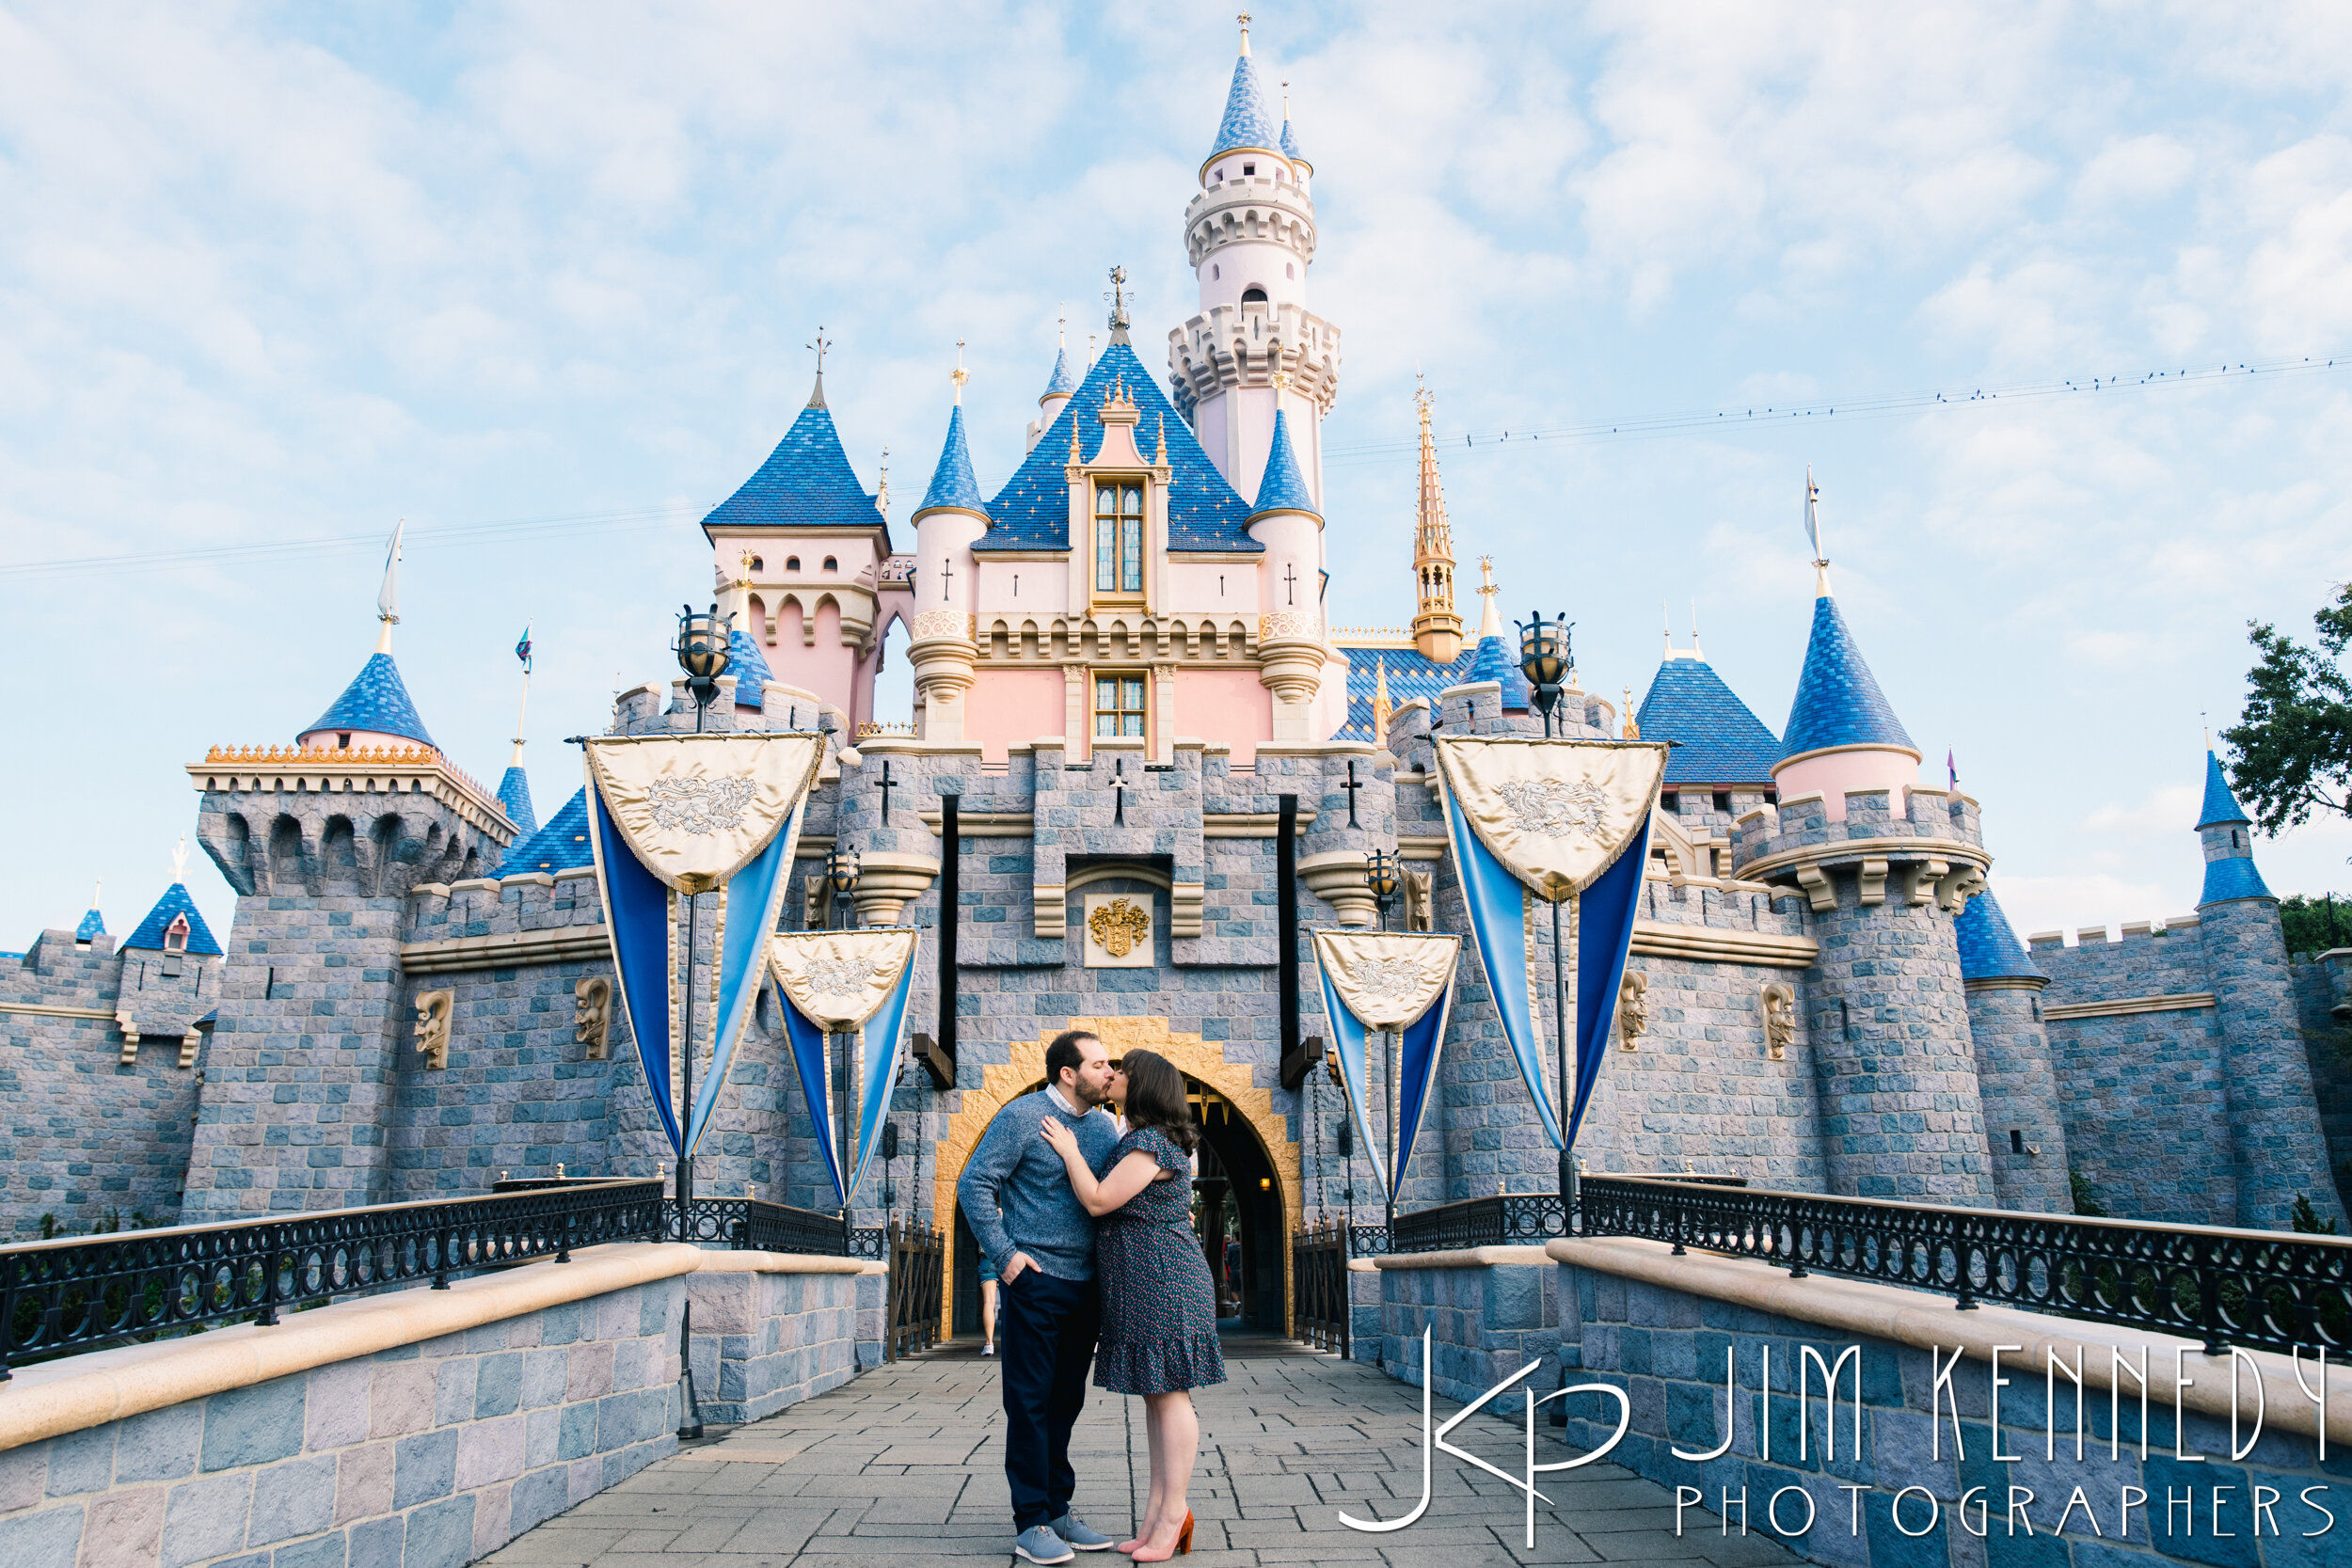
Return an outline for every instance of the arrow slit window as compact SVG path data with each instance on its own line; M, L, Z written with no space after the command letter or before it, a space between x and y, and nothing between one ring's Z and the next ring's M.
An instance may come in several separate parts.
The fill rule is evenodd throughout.
M1144 491L1140 482L1101 483L1095 488L1095 591L1099 594L1140 594L1143 590L1142 565L1144 516Z

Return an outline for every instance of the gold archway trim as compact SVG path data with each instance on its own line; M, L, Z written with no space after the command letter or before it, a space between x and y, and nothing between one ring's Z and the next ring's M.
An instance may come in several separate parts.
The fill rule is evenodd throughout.
M1288 1333L1295 1299L1290 1236L1303 1209L1300 1148L1274 1102L1274 1090L1254 1085L1251 1064L1227 1061L1222 1045L1199 1036L1171 1031L1163 1018L1072 1018L1065 1027L1094 1033L1115 1057L1131 1049L1149 1049L1166 1056L1179 1070L1216 1090L1248 1124L1269 1158L1282 1200L1279 1227L1282 1276L1282 1324ZM932 1212L945 1217L955 1213L955 1186L981 1135L1004 1106L1044 1079L1044 1051L1059 1028L1012 1045L1010 1063L985 1065L979 1087L964 1089L938 1149ZM942 1292L942 1338L953 1332L955 1247L946 1247Z

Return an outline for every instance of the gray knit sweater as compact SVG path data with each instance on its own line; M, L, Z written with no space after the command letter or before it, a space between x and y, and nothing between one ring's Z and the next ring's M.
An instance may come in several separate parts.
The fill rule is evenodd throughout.
M1099 1179L1120 1136L1109 1113L1098 1110L1073 1117L1061 1111L1045 1091L1041 1090L1011 1101L993 1119L958 1182L958 1201L980 1248L1001 1276L1013 1250L1023 1251L1047 1275L1074 1281L1093 1277L1095 1221L1075 1196L1063 1161L1040 1132L1044 1117L1054 1115L1074 1130L1083 1155Z

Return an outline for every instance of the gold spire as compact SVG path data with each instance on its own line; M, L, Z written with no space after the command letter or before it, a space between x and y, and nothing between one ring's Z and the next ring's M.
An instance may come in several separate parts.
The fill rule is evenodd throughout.
M960 407L962 389L968 381L969 374L962 365L964 340L958 339L957 343L957 362L950 378L954 388L954 403Z
M1416 387L1420 429L1420 465L1414 562L1417 608L1411 629L1418 650L1434 663L1450 664L1460 657L1464 630L1454 597L1454 563L1450 529L1438 467L1432 426L1433 395L1423 387Z
M1161 414L1157 420L1157 445L1153 462L1154 467L1168 467L1167 451L1165 415Z
M1375 687L1372 709L1374 744L1386 748L1387 730L1394 711L1386 678L1384 655L1376 661Z
M888 450L885 446L882 451L880 462L880 473L876 504L878 512L887 520L889 510Z
M1637 739L1641 736L1639 727L1635 718L1629 685L1623 688L1622 728L1622 738Z

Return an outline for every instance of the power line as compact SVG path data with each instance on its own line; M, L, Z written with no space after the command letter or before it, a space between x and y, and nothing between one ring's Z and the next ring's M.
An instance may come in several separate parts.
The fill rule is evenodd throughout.
M1801 423L1843 422L1892 418L1946 408L2136 392L2265 376L2295 376L2352 372L2352 358L2308 356L2153 370L2137 376L2090 376L2009 385L1824 399L1802 403L1745 404L1708 409L1539 427L1518 427L1447 435L1438 440L1439 450L1533 446L1548 439L1562 444L1645 438L1713 430L1750 430ZM1325 450L1326 464L1339 467L1370 464L1418 453L1417 436L1328 446Z
M278 558L382 545L385 534L379 530L366 533L273 541L116 555L76 557L0 564L0 578L25 579L96 572L121 573L169 566ZM409 530L405 540L409 548L445 544L495 543L559 532L568 535L657 529L700 515L707 507L673 505L545 517L496 520Z

